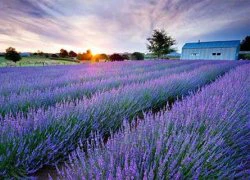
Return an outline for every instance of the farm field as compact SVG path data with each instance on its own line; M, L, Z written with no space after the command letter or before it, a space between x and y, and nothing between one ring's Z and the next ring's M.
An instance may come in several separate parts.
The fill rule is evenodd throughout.
M249 159L250 155L247 150L250 145L247 140L250 134L249 127L249 107L250 93L249 64L245 62L215 61L172 61L157 60L153 61L132 61L62 66L28 67L12 68L8 67L0 68L0 173L0 177L25 177L35 174L46 166L52 166L64 162L71 164L59 169L57 174L59 178L74 179L82 177L89 179L102 179L130 177L135 179L150 178L191 178L248 177ZM84 155L88 150L88 158Z
M87 158L85 152L79 147L71 156L70 162L75 162L70 164L58 172L61 178L68 179L111 179L115 177L119 179L196 179L249 179L250 175L249 168L249 156L250 138L249 119L250 115L249 111L250 107L250 64L236 68L215 82L201 89L197 94L193 94L181 101L176 102L171 109L163 110L156 114L149 113L144 116L143 120L139 120L131 125L126 122L122 130L109 139L104 148L99 134L92 136L95 145L89 145Z
M76 64L78 63L62 60L53 60L48 58L36 57L24 57L19 61L16 63L13 62L5 59L4 57L0 57L0 67L12 66L16 67L25 66L36 66L53 65L65 65Z

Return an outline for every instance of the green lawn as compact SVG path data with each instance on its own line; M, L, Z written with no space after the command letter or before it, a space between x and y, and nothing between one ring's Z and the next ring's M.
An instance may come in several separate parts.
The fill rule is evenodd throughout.
M3 57L0 57L0 67L13 66L35 66L52 65L62 65L77 64L76 62L72 62L64 60L53 60L48 58L38 57L23 57L20 61L15 64L14 62L7 60Z

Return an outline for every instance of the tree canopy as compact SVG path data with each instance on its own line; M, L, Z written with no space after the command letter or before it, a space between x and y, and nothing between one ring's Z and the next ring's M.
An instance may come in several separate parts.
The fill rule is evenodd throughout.
M89 60L90 61L91 60L93 56L91 50L87 50L86 53L82 53L82 55L80 52L77 56L77 59L80 60Z
M56 54L52 54L51 57L54 58L58 58L58 55Z
M135 52L133 53L132 54L132 59L135 60L144 60L144 54L139 52Z
M243 51L250 51L250 36L246 36L244 40L242 41L240 50Z
M63 58L70 56L69 55L67 51L63 49L61 49L60 52L59 56Z
M108 55L104 54L97 54L92 58L93 60L98 62L100 60L105 60L105 61L109 60L109 59Z
M110 61L124 61L124 57L119 54L115 53L115 54L110 55L109 59L110 57Z
M16 62L21 60L21 56L20 55L15 49L15 48L10 47L6 49L5 59L10 60L16 63Z
M123 60L129 60L130 59L128 54L123 54L122 57Z
M148 42L147 47L149 51L153 53L158 56L159 59L162 55L167 54L174 51L173 47L172 49L171 47L176 44L176 41L170 36L168 36L165 30L154 30L152 36L146 40L148 40Z
M75 51L70 51L69 53L69 57L77 57L77 53L73 52Z

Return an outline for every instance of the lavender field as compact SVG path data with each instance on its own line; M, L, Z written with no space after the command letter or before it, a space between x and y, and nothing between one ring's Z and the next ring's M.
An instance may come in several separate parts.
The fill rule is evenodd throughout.
M58 165L57 172L46 176L61 179L154 179L209 179L238 178L245 179L250 177L250 112L250 64L241 62L217 61L172 61L157 60L153 61L130 61L64 66L5 68L0 68L0 178L19 178L34 177L47 166L54 167Z

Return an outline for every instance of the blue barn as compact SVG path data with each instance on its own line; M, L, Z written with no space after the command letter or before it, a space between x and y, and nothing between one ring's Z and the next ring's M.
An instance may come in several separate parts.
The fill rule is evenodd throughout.
M191 43L187 43L183 46L182 51L181 59L186 60L196 60L200 59L209 60L237 60L240 48L240 40L234 40L232 41L221 41L203 42Z

